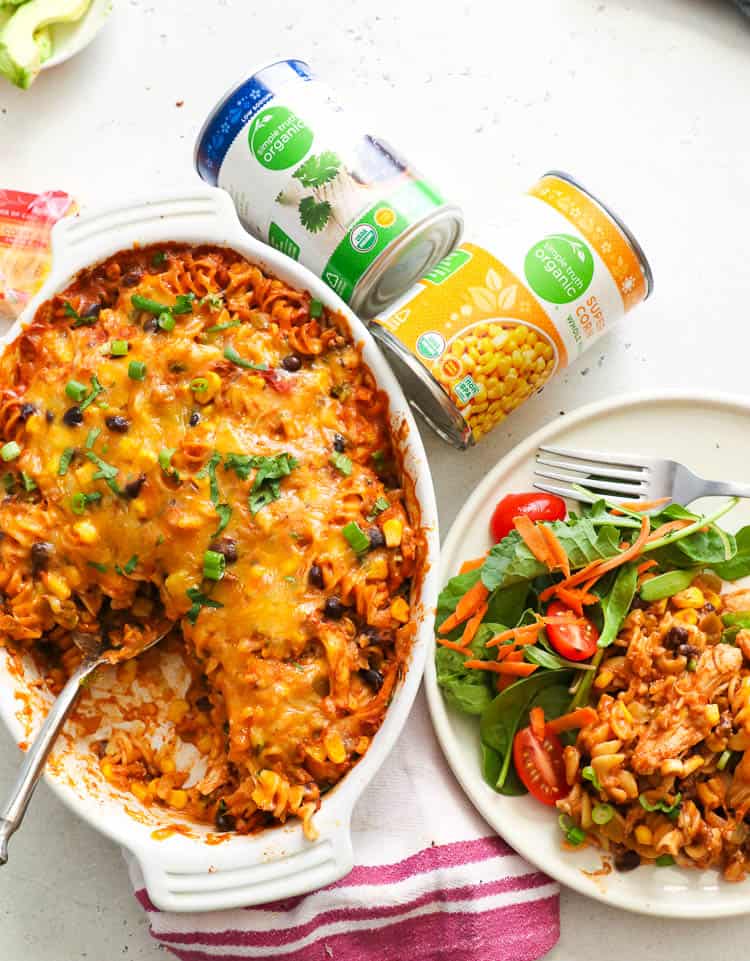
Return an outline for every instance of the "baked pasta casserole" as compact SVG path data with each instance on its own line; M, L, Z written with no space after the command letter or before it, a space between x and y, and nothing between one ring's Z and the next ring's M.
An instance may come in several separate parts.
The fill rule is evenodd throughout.
M63 292L44 304L0 358L0 453L4 488L0 508L0 642L14 652L31 652L48 689L57 692L80 658L74 633L96 633L113 612L128 612L127 623L108 634L114 648L143 644L159 618L175 624L159 646L113 669L113 685L133 694L133 710L114 724L107 699L85 691L75 718L89 734L104 778L147 805L161 805L226 831L246 833L297 815L309 835L323 793L337 783L367 750L407 659L413 634L411 590L423 555L418 512L392 440L386 395L379 391L343 318L228 249L170 244L121 252L78 276ZM177 650L189 665L189 684L183 689L169 681L168 660Z

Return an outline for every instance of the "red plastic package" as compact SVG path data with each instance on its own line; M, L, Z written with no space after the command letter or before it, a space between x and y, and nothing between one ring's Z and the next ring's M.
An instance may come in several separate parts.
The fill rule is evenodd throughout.
M64 216L76 212L75 203L69 195L60 191L52 191L39 194L0 189L0 324L3 328L17 317L41 286L49 271L51 264L50 233L54 224Z

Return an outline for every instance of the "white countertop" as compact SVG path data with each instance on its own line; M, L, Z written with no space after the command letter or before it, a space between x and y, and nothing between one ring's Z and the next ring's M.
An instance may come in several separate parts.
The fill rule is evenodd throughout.
M143 195L192 180L193 137L210 108L229 83L278 53L303 57L335 86L381 118L379 128L465 208L469 228L497 221L498 197L523 190L549 167L571 171L623 215L649 254L657 281L654 297L476 450L461 455L426 435L445 530L471 487L512 444L552 417L614 392L666 386L748 392L750 168L750 22L722 0L570 0L548 3L329 0L321 6L298 0L277 0L268 6L233 0L118 0L113 18L97 41L73 61L46 74L26 94L0 84L0 187L68 190L85 206L135 192ZM60 807L42 785L0 877L0 957L7 961L62 961L166 958L150 939L117 849ZM735 961L745 940L744 919L696 924L637 918L564 891L561 942L547 957L552 961L640 960ZM10 740L0 734L0 792L9 785L19 762Z

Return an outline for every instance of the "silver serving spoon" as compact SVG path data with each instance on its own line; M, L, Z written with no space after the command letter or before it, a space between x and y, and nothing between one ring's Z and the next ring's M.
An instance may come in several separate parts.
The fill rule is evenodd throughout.
M26 753L19 775L7 801L0 814L0 866L8 861L8 840L21 824L35 788L43 772L46 761L56 740L75 704L85 680L102 664L116 664L135 657L153 646L165 637L174 626L170 623L161 625L154 637L139 647L113 648L108 646L108 631L103 624L100 636L72 631L72 639L83 655L83 660L71 676L50 709L36 737Z

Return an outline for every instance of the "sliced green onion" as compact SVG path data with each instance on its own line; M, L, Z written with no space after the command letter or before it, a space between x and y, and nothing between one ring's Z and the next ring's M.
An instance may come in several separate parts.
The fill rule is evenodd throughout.
M30 492L37 489L37 485L33 478L29 475L22 471L21 474L21 480L24 488L26 492Z
M195 300L195 294L191 292L187 294L178 294L176 297L176 304L169 309L172 313L177 315L181 314L192 313L193 309L193 304Z
M344 476L350 476L352 472L352 460L346 455L335 451L330 458L330 464L334 467Z
M675 860L673 856L668 854L663 854L665 855L661 855L655 859L655 864L661 867L670 866L675 864Z
M592 766L588 765L582 769L582 775L583 779L590 781L597 791L601 791L601 785L595 770Z
M146 374L146 366L145 362L133 360L128 364L128 374L129 378L138 381L144 381Z
M191 390L196 393L202 393L208 390L208 379L200 377L192 380L189 385Z
M605 825L614 818L615 810L612 805L605 803L598 803L592 808L591 815L593 821L598 825Z
M158 457L158 461L159 465L164 472L168 474L173 473L174 470L171 465L171 459L177 449L166 448L166 447L160 450Z
M158 317L158 326L163 330L169 332L175 329L176 322L174 316L168 312L163 312Z
M169 310L169 306L138 294L131 295L131 304L137 309L150 313L154 315L158 315Z
M211 334L216 333L239 326L241 325L241 320L235 319L224 323L213 325L205 329L205 334Z
M112 357L124 356L128 353L129 345L126 340L118 339L112 341L110 345L110 353Z
M66 385L65 392L71 399L77 402L83 401L88 392L87 386L80 382L75 380L70 380Z
M697 668L697 660L695 657L691 657L687 662L686 668L690 672L695 672Z
M717 762L717 769L722 772L726 767L734 752L730 750L724 750L720 756Z
M167 260L167 256L166 252L162 251L157 251L152 255L151 262L152 266L162 266Z
M118 573L122 573L129 575L134 571L138 563L138 555L132 555L130 559L126 563L123 568L120 569L118 565L115 565L115 568Z
M575 826L575 822L573 820L569 815L565 814L560 814L558 817L558 824L563 833L566 833Z
M382 470L385 466L386 456L384 451L380 450L373 452L372 457L373 462L378 472Z
M224 357L233 363L245 369L257 371L266 371L270 368L265 364L260 364L247 360L240 355L233 346L227 345L224 349Z
M3 477L3 485L5 490L7 494L12 494L15 488L16 479L14 474L7 472Z
M9 462L14 460L20 456L21 452L21 448L18 443L14 441L9 441L0 448L0 456L4 462Z
M586 833L582 828L575 826L568 831L566 835L566 840L571 844L577 846L584 842L586 839Z
M64 450L60 458L58 469L58 476L64 476L67 472L75 452L75 448L69 447Z
M211 580L218 581L224 576L226 565L226 560L223 554L212 550L207 550L204 554L203 574L204 578Z
M100 500L102 496L100 492L82 493L84 492L76 492L71 499L71 510L78 515L82 515L89 504Z
M362 530L356 522L349 522L343 527L342 532L344 536L352 548L356 553L362 553L368 550L370 546L370 542L368 537Z
M101 427L92 427L88 433L87 438L85 444L86 449L90 450L93 448L96 441L101 432Z
M322 302L316 299L312 299L310 303L309 310L309 316L312 318L316 318L322 316L323 310L323 306Z
M373 517L378 515L390 507L390 502L385 496L379 496L374 503L372 508L371 515Z

